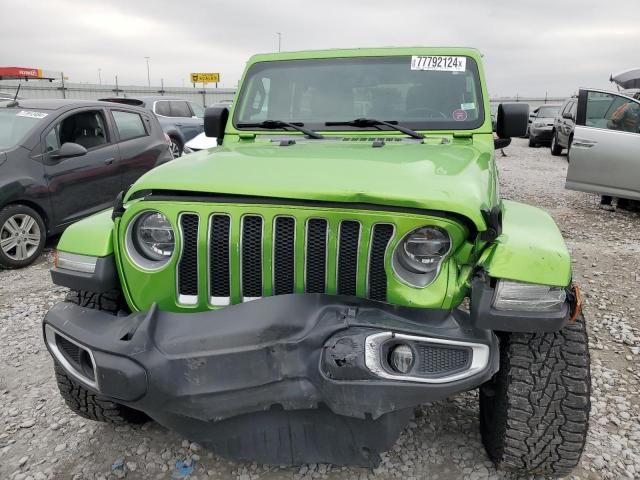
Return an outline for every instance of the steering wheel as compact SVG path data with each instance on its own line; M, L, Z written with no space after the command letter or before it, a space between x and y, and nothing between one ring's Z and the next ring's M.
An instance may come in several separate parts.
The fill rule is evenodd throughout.
M417 108L414 108L407 111L407 115L415 114L417 116L423 114L435 113L435 116L430 116L427 118L435 118L440 117L444 119L448 119L447 115L440 111L427 107L421 107Z

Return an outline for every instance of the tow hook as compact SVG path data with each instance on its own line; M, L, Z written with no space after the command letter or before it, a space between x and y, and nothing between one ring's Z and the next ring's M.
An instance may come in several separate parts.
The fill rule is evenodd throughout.
M582 311L582 305L581 290L577 285L573 284L567 290L567 297L570 303L571 307L571 313L569 321L573 324Z

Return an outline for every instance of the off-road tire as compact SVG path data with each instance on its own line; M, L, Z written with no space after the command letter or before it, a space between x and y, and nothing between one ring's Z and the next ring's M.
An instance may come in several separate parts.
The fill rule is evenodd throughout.
M584 318L580 316L560 331L537 334L512 333L502 335L500 342L500 369L493 379L480 389L480 420L482 440L489 457L502 469L517 471L519 475L542 474L556 477L568 474L578 463L585 445L589 419L591 386L587 335Z
M58 363L54 363L55 376L60 393L68 407L75 413L84 418L91 420L115 424L124 424L128 423L137 424L145 423L149 419L144 413L119 404L106 399L88 390L71 378L66 372Z
M68 407L75 413L82 417L92 420L116 424L131 423L136 424L145 423L149 419L144 413L109 400L87 389L70 377L58 363L54 362L55 375L59 390ZM92 292L71 290L67 295L65 301L85 307L107 312L115 315L122 311L129 312L121 292L117 291L99 294Z
M551 154L554 156L560 156L562 152L563 148L558 144L557 137L557 132L554 131L554 133L552 137L550 148L551 150Z

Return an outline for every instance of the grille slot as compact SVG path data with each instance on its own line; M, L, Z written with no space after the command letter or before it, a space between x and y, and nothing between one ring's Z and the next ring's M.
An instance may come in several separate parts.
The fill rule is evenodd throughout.
M337 289L338 294L355 296L357 288L358 247L359 246L360 228L359 222L353 221L343 221L340 226L339 241L338 264Z
M273 287L274 295L288 294L294 293L295 281L295 219L291 217L277 217L275 220L274 233L273 258Z
M434 375L450 374L465 370L469 367L471 359L471 349L460 347L448 347L431 344L419 344L420 358L419 371L421 374Z
M229 303L230 299L230 228L231 220L229 216L216 214L211 217L211 225L209 243L209 270L211 303L215 305L225 305Z
M325 293L326 289L327 242L327 221L323 219L310 219L307 224L307 231L305 259L305 280L306 292L311 293Z
M87 351L79 346L58 334L55 334L55 341L60 353L76 371L91 381L95 381L95 374L92 360Z
M241 269L242 293L244 299L248 299L257 298L262 296L262 248L263 222L261 217L254 215L243 216L242 223Z
M197 214L181 214L180 221L180 226L182 233L182 251L178 267L178 284L179 302L183 304L196 304L198 299L198 260L197 249L199 220Z
M378 224L374 226L370 252L368 277L369 297L374 300L382 301L386 300L387 292L387 280L384 262L386 250L395 228L389 224Z

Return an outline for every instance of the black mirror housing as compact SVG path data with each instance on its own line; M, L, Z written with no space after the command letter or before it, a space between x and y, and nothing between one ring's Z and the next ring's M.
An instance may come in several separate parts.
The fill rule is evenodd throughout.
M204 116L204 132L207 137L216 137L218 145L221 145L223 140L225 130L229 115L229 109L226 107L220 107L216 106L206 108Z
M67 142L62 145L58 151L51 154L51 158L58 159L77 157L82 156L87 154L87 149L83 146L79 144L71 142Z
M508 104L500 104L498 107L496 132L499 138L504 138L521 137L526 134L529 117L529 105L524 103L510 103Z

